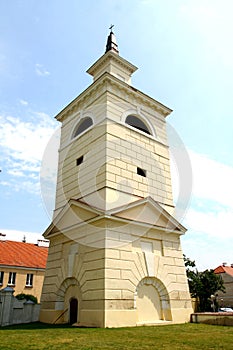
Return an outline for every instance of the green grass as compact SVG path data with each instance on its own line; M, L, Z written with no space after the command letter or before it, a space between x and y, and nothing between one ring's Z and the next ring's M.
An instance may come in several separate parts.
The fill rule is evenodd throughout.
M140 350L144 349L169 350L188 350L192 349L211 350L232 350L233 346L233 328L225 326L215 326L200 324L166 325L162 326L150 327L119 328L115 329L83 328L74 328L67 326L54 326L37 323L34 324L22 325L0 328L0 350L32 350L67 350L71 349L80 350L103 350L107 349L122 350Z

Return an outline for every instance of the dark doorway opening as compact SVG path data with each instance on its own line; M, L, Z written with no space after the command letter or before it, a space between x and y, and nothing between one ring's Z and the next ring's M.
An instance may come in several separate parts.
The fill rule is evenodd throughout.
M75 323L77 323L78 317L78 300L76 298L72 298L70 301L70 315L69 322L71 325Z

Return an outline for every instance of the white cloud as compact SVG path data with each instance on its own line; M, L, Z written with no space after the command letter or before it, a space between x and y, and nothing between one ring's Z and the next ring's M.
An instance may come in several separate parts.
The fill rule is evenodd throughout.
M190 181L190 185L192 182L192 187L190 189L188 194L192 193L192 196L201 200L208 200L217 203L221 206L233 208L233 188L232 184L233 174L233 167L224 164L216 161L203 154L199 154L191 150L188 150L188 154L191 164L191 173L186 172L185 175L192 177L192 181ZM183 171L186 171L179 165L179 170L174 162L173 156L171 159L171 168L173 188L174 196L176 200L179 195L180 187L179 181L181 181L182 174L179 174Z
M36 164L37 166L41 159L46 145L55 128L55 123L50 119L48 115L41 113L35 113L33 122L25 122L15 117L7 117L5 118L0 116L0 125L1 135L0 144L11 157L16 161L22 161L22 168L25 170L31 170L30 164L34 165L32 171L39 170L34 168Z
M58 156L58 151L60 143L60 135L61 129L59 128L54 132L47 145L43 157L41 167L40 175L40 179L41 193L44 204L44 206L49 217L52 218L55 202L54 204L55 199L56 183L57 178Z
M5 117L0 116L0 132L1 134L0 145L2 149L1 165L3 169L3 174L7 173L8 177L3 179L0 185L10 187L16 191L24 190L31 193L39 193L39 175L42 157L45 148L56 127L56 123L47 115L43 113L34 112L31 117L31 121L27 122L11 116Z
M26 242L29 243L37 243L37 240L44 239L44 237L40 234L42 233L32 232L22 231L16 230L12 230L2 228L1 227L0 232L7 235L3 238L1 238L1 240L6 239L4 240L22 241L25 236L26 238Z
M50 72L47 70L46 69L42 64L37 63L35 66L35 70L37 75L42 76L46 76L50 75Z
M209 22L215 21L219 18L219 14L220 14L217 8L216 4L214 4L212 0L211 0L211 4L210 2L197 1L193 2L187 2L181 6L180 10L182 14L189 18L194 19L194 17L197 24L197 22L200 24L205 25L209 25Z
M232 237L233 209L233 188L232 184L233 174L233 168L227 165L223 164L211 159L207 155L198 154L190 150L188 152L192 167L193 185L189 192L192 192L192 201L190 206L186 212L183 223L189 230L187 234L188 236L190 231L194 235L201 235L203 240L206 239L210 241L221 237L222 240L228 240ZM171 168L173 180L173 188L177 198L179 189L179 177L180 175L173 164Z
M184 253L193 260L196 260L196 264L199 270L214 268L218 266L224 261L232 264L232 245L230 244L232 237L233 209L233 187L232 189L233 168L225 164L220 163L212 159L205 155L199 154L189 150L189 156L192 164L193 182L192 194L193 198L191 206L187 212L183 223L188 229L187 233L182 239L182 244Z
M202 58L204 58L210 62L215 59L218 64L221 63L227 67L233 68L233 48L230 44L233 33L232 19L233 5L231 0L218 1L210 0L204 1L197 0L186 2L180 8L180 13L183 19L188 22L188 26L194 30L194 32L199 33L199 42L203 44Z
M21 105L26 106L28 105L28 102L26 100L20 99L19 101Z
M191 229L197 233L203 233L209 236L210 238L214 236L217 237L221 236L222 239L228 239L232 237L232 233L233 213L233 208L223 208L216 211L211 211L206 207L203 211L199 211L194 209L189 209L185 218L185 222Z
M193 174L193 187L192 191L194 196L199 198L211 200L218 203L223 206L227 206L233 209L233 188L232 184L233 174L233 168L227 165L223 164L211 159L204 155L198 154L192 151L189 151L189 154L192 166Z
M22 172L23 171L13 169L9 169L11 170L8 170L8 174L18 177L22 177L26 175Z
M23 181L19 179L11 178L7 181L0 181L0 185L4 187L9 189L12 192L19 192L21 191L33 194L38 195L40 194L40 190L39 177L37 177L34 182L32 179L30 182L30 179L28 180Z
M221 236L217 238L215 236L211 239L206 239L204 235L193 231L188 231L186 235L182 237L182 246L184 254L190 258L191 260L195 260L198 270L202 271L206 269L214 269L225 261L229 264L233 263L232 262L232 248L229 243L229 239L223 239Z

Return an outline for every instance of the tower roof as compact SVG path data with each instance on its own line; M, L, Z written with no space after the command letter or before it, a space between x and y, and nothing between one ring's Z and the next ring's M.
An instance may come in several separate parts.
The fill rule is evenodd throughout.
M109 29L110 29L110 34L108 36L107 40L106 49L105 53L109 51L112 51L118 54L119 54L118 46L116 42L116 38L112 30L112 29L114 25L111 25Z
M131 76L138 68L123 58L119 55L118 46L116 42L116 38L112 30L113 26L112 24L109 29L110 29L110 34L108 35L106 49L104 55L99 58L86 72L93 76L95 82L98 78L106 72L107 72L130 85L131 83Z

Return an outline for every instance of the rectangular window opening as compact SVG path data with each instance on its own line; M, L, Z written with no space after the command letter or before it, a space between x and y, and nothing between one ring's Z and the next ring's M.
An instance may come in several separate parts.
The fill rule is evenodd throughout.
M79 166L82 162L83 164L83 161L84 157L82 156L77 159L76 160L76 166Z
M4 276L4 272L2 271L0 271L0 285L4 284L3 283Z
M32 287L33 285L33 274L27 274L26 281L26 287Z
M139 167L137 167L137 174L141 176L146 177L146 170L142 169Z
M15 285L16 276L16 272L10 272L9 274L8 285Z

